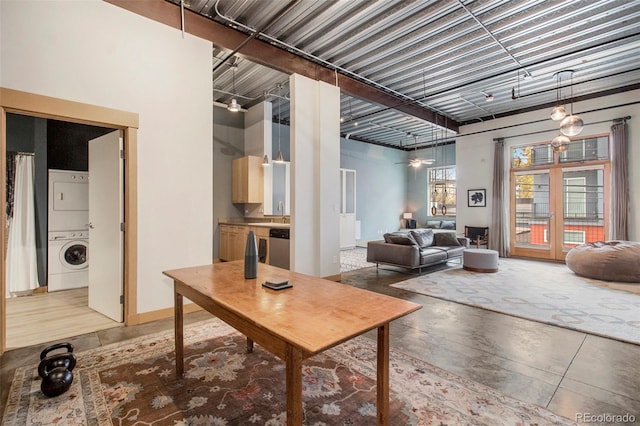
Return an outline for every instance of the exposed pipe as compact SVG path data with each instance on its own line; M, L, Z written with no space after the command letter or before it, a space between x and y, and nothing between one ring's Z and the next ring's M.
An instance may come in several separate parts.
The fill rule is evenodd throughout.
M570 55L573 55L585 52L593 49L597 49L607 45L620 42L630 38L632 38L640 36L640 32L637 33L626 35L613 40L606 41L571 52L562 53L550 58L542 59L531 63L526 66L531 67L552 62ZM449 92L453 92L457 90L468 86L472 86L494 78L510 74L520 69L518 68L505 71L486 77L481 78L449 88L433 93L429 96L435 96ZM393 107L385 107L373 112L356 117L356 119L360 119L386 111L393 109L403 104L398 104Z
M275 17L266 24L262 29L258 30L253 30L252 34L247 38L235 49L221 61L213 68L212 72L214 72L223 64L230 58L240 51L245 45L255 38L274 24L291 9L298 3L298 0L293 0L287 4L284 8L277 12ZM220 0L217 1L215 7L216 13L218 13L217 8L218 3Z
M461 7L474 19L493 40L525 73L525 76L531 78L532 76L530 72L520 63L518 59L513 56L508 50L494 35L466 6L461 0L457 0Z
M261 35L267 39L299 54L312 59L325 65L332 69L341 71L343 73L351 76L368 83L378 88L406 99L410 103L414 103L431 110L430 107L419 100L412 98L400 92L394 90L342 67L334 64L330 62L282 41L267 34L261 33ZM250 27L224 15L219 11L218 6L221 0L217 0L214 6L215 14L222 19L246 30L250 32L255 32L259 31Z

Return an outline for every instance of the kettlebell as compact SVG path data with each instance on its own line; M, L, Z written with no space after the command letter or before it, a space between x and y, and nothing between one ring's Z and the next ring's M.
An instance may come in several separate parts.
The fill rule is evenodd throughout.
M40 356L41 360L38 369L38 374L42 379L41 390L46 396L51 397L60 395L69 389L73 380L73 375L72 371L76 364L77 359L73 352L73 346L69 343L60 343L48 347L43 350ZM62 353L46 356L50 351L67 347L67 353Z

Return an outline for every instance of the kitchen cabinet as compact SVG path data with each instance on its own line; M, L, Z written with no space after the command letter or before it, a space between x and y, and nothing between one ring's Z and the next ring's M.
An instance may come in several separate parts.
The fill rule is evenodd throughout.
M262 164L263 158L255 156L246 156L232 160L232 203L263 203L264 191L264 173Z
M269 228L261 226L256 227L252 226L242 225L220 224L219 227L220 232L219 237L219 252L218 256L221 261L229 261L244 259L244 255L247 237L250 230L254 231L256 238L256 243L259 249L260 240L264 238L266 246L266 258L264 263L269 263Z
M219 256L220 260L227 261L240 260L244 258L245 245L248 232L248 228L246 226L238 225L220 224L219 249Z

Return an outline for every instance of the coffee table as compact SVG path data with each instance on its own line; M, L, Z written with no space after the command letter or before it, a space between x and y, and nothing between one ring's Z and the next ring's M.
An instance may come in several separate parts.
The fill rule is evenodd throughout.
M244 264L241 260L165 271L163 273L174 280L176 371L178 377L184 373L183 324L183 298L186 297L236 329L247 337L247 351L252 352L254 341L284 361L286 366L286 385L287 425L301 425L303 420L302 399L302 364L303 360L373 329L377 329L377 425L389 425L389 325L391 321L420 309L421 305L339 283L259 263L257 279L244 279ZM271 290L260 285L266 280L273 281L289 280L294 287L282 290Z

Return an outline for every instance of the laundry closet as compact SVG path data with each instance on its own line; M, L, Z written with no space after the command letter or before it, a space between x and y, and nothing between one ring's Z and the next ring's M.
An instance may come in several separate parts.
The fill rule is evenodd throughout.
M87 286L90 266L89 217L89 190L88 141L112 131L111 129L7 113L7 214L9 218L10 227L25 221L22 229L26 229L25 235L34 234L29 249L34 249L36 263L34 273L20 278L27 283L11 287L13 282L7 281L7 296L11 297L46 288L50 292ZM12 216L24 207L13 205L13 195L16 188L16 157L22 157L31 162L34 192L32 210L24 214L24 220ZM13 263L7 262L8 276ZM8 253L11 249L10 241L6 241Z

